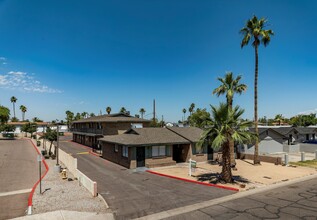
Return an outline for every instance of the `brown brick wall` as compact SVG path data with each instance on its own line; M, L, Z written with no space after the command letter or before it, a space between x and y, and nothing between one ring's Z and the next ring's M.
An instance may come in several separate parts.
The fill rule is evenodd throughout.
M102 142L102 156L103 158L115 163L116 163L130 169L130 161L131 150L129 148L129 154L128 152L129 157L127 158L122 156L122 147L120 144L118 147L118 152L115 152L115 146L114 144Z

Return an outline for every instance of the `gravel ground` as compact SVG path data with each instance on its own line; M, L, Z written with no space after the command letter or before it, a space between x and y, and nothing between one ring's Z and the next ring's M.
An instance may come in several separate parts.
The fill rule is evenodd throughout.
M56 164L56 160L47 159L46 161L49 167L49 171L46 175L42 181L42 192L45 191L41 196L40 192L40 188L38 184L34 194L33 199L33 214L43 213L58 210L65 210L87 212L105 213L110 211L102 199L98 197L93 197L87 189L82 186L80 186L78 180L69 181L62 179L60 174L54 171L54 165ZM68 177L73 178L73 176L67 171ZM45 170L45 168L42 164L42 170ZM62 169L64 166L61 162Z

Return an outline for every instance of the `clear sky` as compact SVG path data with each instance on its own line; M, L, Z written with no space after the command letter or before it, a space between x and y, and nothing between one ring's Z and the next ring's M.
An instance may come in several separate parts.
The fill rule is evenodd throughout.
M317 109L316 96L317 70L317 25L317 1L288 1L276 0L260 1L190 0L98 1L58 1L9 0L0 2L0 103L11 108L10 97L14 95L18 98L17 106L24 105L28 108L26 118L38 117L45 120L65 119L65 111L104 113L107 106L111 106L114 113L123 106L133 114L137 114L142 106L146 111L146 115L152 113L152 100L156 99L158 118L163 114L166 121L176 121L182 118L182 109L194 102L197 107L210 109L209 104L216 105L225 99L212 96L212 90L220 84L215 79L228 71L243 75L242 81L248 85L248 91L243 95L235 98L235 102L246 110L244 117L253 119L253 111L254 49L250 46L240 49L241 38L239 31L251 16L266 17L269 21L269 28L274 30L275 34L268 48L260 47L259 52L259 116L273 117L280 113L288 117L299 113ZM16 115L21 118L20 110Z

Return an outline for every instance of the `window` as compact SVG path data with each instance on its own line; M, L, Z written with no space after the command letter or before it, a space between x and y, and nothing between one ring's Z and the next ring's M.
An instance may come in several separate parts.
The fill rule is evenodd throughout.
M165 156L166 154L165 146L152 146L152 156L154 157L161 156Z
M115 144L114 149L115 152L118 152L118 146L119 145Z
M122 156L124 157L128 157L128 147L126 146L122 146Z

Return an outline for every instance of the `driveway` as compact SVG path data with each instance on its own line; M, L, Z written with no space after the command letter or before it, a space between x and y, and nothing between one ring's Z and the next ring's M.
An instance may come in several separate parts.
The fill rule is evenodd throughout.
M170 220L175 220L198 219L202 220L213 219L217 220L218 219L224 220L229 219L247 219L251 220L274 219L317 219L317 178L305 181L256 194L242 198L226 202L216 205L190 212L168 218Z
M0 140L0 212L0 219L6 219L25 215L28 203L28 197L33 186L39 178L38 169L37 154L30 141L28 140Z
M140 217L151 214L208 200L228 195L235 192L222 189L194 184L159 176L145 172L135 172L101 158L86 153L88 149L76 143L66 142L60 142L60 148L78 158L78 169L84 173L98 184L98 193L103 196L118 219L128 219Z

